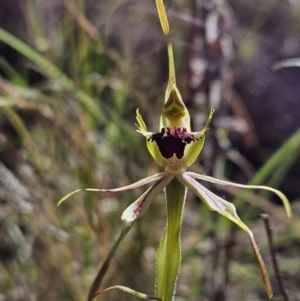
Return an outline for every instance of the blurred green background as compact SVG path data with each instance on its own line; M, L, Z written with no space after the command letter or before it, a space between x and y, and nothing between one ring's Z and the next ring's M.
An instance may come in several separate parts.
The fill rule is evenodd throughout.
M139 109L151 131L157 131L168 71L166 44L160 28L154 1L114 0L0 0L0 280L0 301L25 300L83 300L106 254L119 233L121 212L143 192L143 188L123 193L84 193L76 195L59 207L57 203L62 196L78 188L111 188L129 184L160 170L147 151L144 138L135 133L135 108ZM208 109L212 104L217 110L199 162L190 169L241 183L265 184L282 190L292 202L294 216L288 221L277 198L267 194L248 194L243 199L238 196L240 191L209 186L215 193L235 203L240 216L253 230L267 265L274 291L274 300L283 300L271 263L266 234L260 214L269 213L283 283L290 300L300 300L300 198L300 68L289 68L272 71L272 65L283 59L300 57L300 2L296 0L245 1L241 0L170 0L165 2L169 17L179 88L192 116L194 130L202 129ZM176 300L267 300L247 235L228 222L210 212L192 195L188 194L183 227L183 261L178 283ZM134 227L117 253L103 286L121 284L149 294L154 294L155 254L165 223L163 193L153 204L148 212ZM119 291L106 293L100 300L137 300Z

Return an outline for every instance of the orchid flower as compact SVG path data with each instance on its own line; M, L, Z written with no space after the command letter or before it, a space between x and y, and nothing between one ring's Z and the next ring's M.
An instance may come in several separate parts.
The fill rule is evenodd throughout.
M167 40L169 63L169 78L165 96L165 102L161 115L159 132L155 133L149 132L142 117L137 108L136 115L136 122L137 132L145 137L148 150L156 162L163 167L164 171L143 179L133 184L119 188L111 189L98 189L92 188L75 190L60 200L59 204L77 192L84 191L118 192L136 188L151 183L150 187L136 200L126 208L121 217L123 224L120 236L110 251L90 289L88 301L105 292L112 289L120 289L144 299L171 301L175 293L175 289L181 261L181 242L180 235L183 211L186 195L188 189L197 195L211 211L215 211L233 222L245 231L249 236L252 248L260 270L264 285L268 296L272 298L272 290L266 268L251 231L240 219L233 204L216 195L200 184L197 180L202 180L221 185L227 185L236 187L268 190L278 195L283 202L288 216L292 215L288 199L278 190L264 186L253 186L232 183L197 173L187 171L188 167L196 161L203 147L206 134L215 109L211 108L207 121L202 131L191 132L190 117L176 84L172 45L169 37L170 33L168 21L164 7L163 0L155 0L161 25ZM136 220L144 215L157 195L165 189L165 194L167 209L167 220L163 236L157 252L156 275L156 292L154 297L140 293L127 287L116 285L103 290L99 291L100 284L119 245Z

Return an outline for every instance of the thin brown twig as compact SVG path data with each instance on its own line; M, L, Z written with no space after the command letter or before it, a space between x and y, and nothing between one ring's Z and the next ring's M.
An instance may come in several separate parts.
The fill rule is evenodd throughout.
M282 296L284 301L289 301L289 298L283 284L279 269L279 267L276 256L273 241L273 236L272 229L270 225L269 216L268 214L261 214L262 219L263 219L268 239L269 248L272 260L272 263L278 284L280 293Z

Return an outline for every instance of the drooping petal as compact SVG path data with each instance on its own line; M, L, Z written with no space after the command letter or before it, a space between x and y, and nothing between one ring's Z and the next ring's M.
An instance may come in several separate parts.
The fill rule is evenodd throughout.
M149 188L134 202L126 208L121 217L122 221L129 224L134 222L136 219L141 217L145 214L153 200L158 194L160 192L164 189L163 188L167 186L173 178L174 176L163 173L164 175L162 176Z
M264 285L269 298L273 295L271 286L267 272L263 260L256 244L252 233L250 229L244 224L236 213L236 209L234 205L226 201L220 197L214 194L204 187L199 183L190 175L192 173L184 173L184 174L176 176L179 181L189 189L195 193L205 204L210 210L215 211L227 218L236 224L246 232L248 233L255 256L259 266Z
M88 188L82 189L78 189L68 194L61 199L59 201L57 205L58 206L71 196L79 192L85 191L92 192L119 192L137 188L144 185L152 182L162 177L162 176L166 174L163 171L162 173L158 173L156 174L145 178L132 184L117 188L107 189Z
M243 230L248 231L248 227L241 221L236 212L236 209L234 205L214 194L206 188L199 183L186 172L186 173L177 176L178 180L197 195L205 204L210 210L215 211L219 213L232 221L242 228Z
M285 195L280 191L276 189L267 186L251 185L246 185L234 183L222 180L217 179L212 177L191 172L187 172L186 174L191 177L195 179L198 179L206 181L220 185L225 185L235 187L250 189L257 189L270 191L274 193L281 199L283 203L288 217L291 217L291 207L289 201Z

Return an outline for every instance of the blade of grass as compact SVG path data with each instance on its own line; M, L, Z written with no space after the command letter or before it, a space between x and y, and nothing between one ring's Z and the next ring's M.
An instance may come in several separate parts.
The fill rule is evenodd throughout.
M278 187L290 169L292 165L297 159L300 153L300 128L275 152L272 156L261 168L256 174L248 183L250 185L259 185L263 183L267 183L267 186ZM244 192L232 202L238 204L250 194ZM247 215L251 214L254 209L250 209L247 211ZM263 192L265 198L267 192Z
M276 170L276 172L280 170L283 173L279 179L281 181L274 181L275 187L278 186L292 165L299 156L300 154L300 128L281 146L263 166L258 172L251 180L249 184L257 185L263 182L268 177Z
M2 108L2 109L9 120L19 135L24 145L28 150L31 155L33 160L37 160L39 158L38 151L34 143L31 138L30 134L27 129L24 123L20 117L11 106L7 106Z
M96 120L104 122L106 121L106 117L98 107L95 100L79 88L77 88L74 82L57 68L53 63L48 60L42 55L36 51L19 39L6 31L0 28L0 40L16 50L22 54L30 60L40 68L45 74L51 78L56 80L60 83L63 88L73 93L78 100L85 106Z
M9 78L12 83L18 86L23 87L27 87L27 84L25 80L2 56L0 56L0 67L6 74Z
M100 37L98 32L96 28L93 25L77 7L75 4L70 1L66 0L62 0L62 2L65 8L78 24L83 31L93 40L98 41L100 41Z

